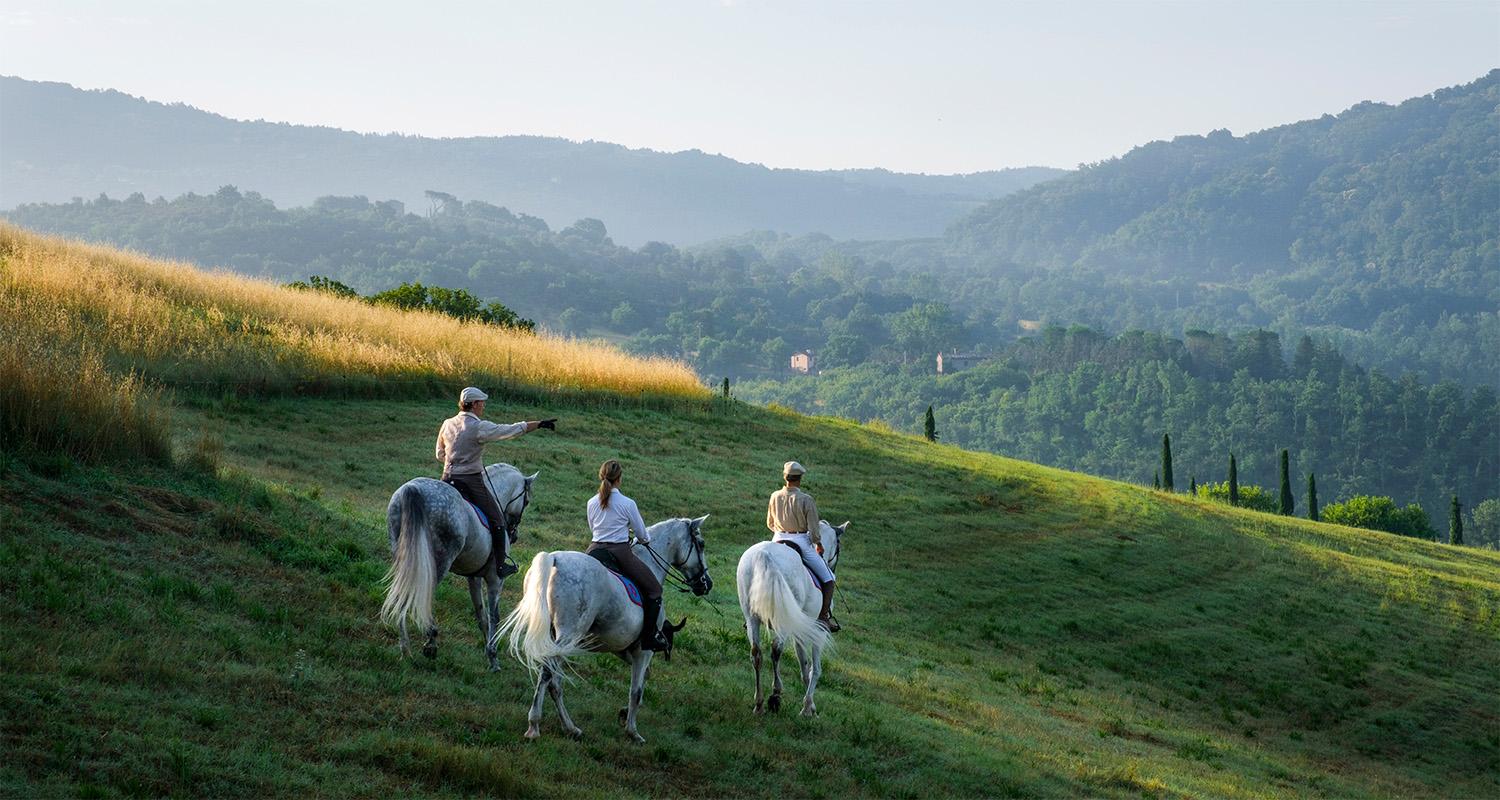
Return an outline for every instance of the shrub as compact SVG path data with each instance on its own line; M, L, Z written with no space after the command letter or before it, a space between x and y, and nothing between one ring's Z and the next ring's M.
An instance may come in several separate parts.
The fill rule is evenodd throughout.
M1356 496L1344 502L1329 504L1322 509L1322 521L1337 524L1387 532L1410 537L1432 540L1437 539L1437 533L1419 504L1411 504L1399 510L1391 497Z
M1279 508L1278 499L1260 487L1251 485L1238 485L1238 507L1269 513L1277 513ZM1197 496L1231 505L1231 487L1229 482L1215 484L1205 484L1197 487Z

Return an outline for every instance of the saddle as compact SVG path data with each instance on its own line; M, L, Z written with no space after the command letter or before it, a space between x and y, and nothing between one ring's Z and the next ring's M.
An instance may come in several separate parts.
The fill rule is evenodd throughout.
M804 564L804 568L817 589L822 590L823 584L812 570ZM799 561L803 558L802 551L795 543L785 540L780 540L778 543L784 544L793 550L798 555Z
M598 561L617 578L621 581L631 602L638 606L642 606L642 600L637 586L620 572L618 561L613 554L601 548L586 551L586 555L593 557Z

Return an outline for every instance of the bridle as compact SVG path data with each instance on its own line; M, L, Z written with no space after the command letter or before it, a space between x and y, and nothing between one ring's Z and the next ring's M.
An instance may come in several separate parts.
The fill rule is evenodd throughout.
M530 496L531 482L522 476L522 488L506 502L500 505L506 533L508 537L518 536L518 528L525 509L529 504ZM496 495L493 482L487 470L481 473L492 498ZM508 511L509 506L517 499L522 499L522 508L520 513L512 514Z
M711 591L713 583L707 567L705 545L701 536L690 528L688 534L688 555L684 563L693 562L695 554L703 567L698 575L690 577L680 568L668 563L650 546L637 542L664 571L665 576L664 584L671 585L680 592L690 592L697 596L703 596ZM683 521L690 525L690 521Z

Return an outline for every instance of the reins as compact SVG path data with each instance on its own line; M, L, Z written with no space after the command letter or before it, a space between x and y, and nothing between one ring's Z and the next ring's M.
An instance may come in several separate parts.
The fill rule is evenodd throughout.
M636 543L644 548L658 566L663 568L666 580L662 583L675 587L680 593L692 593L689 580L684 572L668 563L648 544L637 542ZM690 556L695 550L699 552L706 568L706 556L702 552L696 539L689 533L689 543ZM723 613L716 603L711 600L707 600L710 606L722 617Z

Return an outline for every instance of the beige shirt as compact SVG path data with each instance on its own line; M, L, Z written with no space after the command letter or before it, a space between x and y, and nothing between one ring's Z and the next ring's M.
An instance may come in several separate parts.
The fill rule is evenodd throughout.
M436 444L436 459L445 462L445 474L463 474L483 472L482 447L484 443L516 437L526 433L527 423L523 421L504 425L483 420L470 412L463 412L443 422Z
M819 543L821 534L817 509L813 498L796 487L786 487L773 493L769 501L767 517L767 527L774 532L801 533L808 533L811 541L815 544Z

